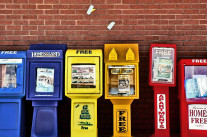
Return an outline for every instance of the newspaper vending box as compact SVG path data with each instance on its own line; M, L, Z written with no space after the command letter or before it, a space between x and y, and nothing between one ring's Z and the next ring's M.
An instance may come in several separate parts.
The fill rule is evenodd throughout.
M25 136L24 119L24 111L22 103L23 101L22 99L25 95L25 90L26 68L26 52L24 51L0 51L0 136L3 137L23 137Z
M71 137L97 137L98 133L97 128L97 100L101 95L102 97L102 50L98 49L89 50L81 49L74 50L70 49L68 49L66 53L65 80L65 95L70 98L71 98Z
M32 100L32 106L34 107L31 137L58 137L57 120L57 112L58 100L62 100L63 84L64 53L65 53L67 46L59 44L32 44L27 52L27 95L26 93L27 100Z
M205 59L182 59L179 63L179 69L178 73L179 77L179 90L180 110L180 125L181 137L206 137L207 135L207 60Z
M160 137L170 137L170 131L169 110L169 87L174 87L176 83L176 45L170 44L151 44L150 50L149 81L149 86L153 86L154 92L154 113L155 133L151 136Z
M110 99L113 104L113 124L114 122L113 135L114 137L118 137L122 136L127 137L131 137L131 103L132 103L134 99L138 99L139 97L139 59L138 44L105 44L104 50L105 72L105 97L106 99Z

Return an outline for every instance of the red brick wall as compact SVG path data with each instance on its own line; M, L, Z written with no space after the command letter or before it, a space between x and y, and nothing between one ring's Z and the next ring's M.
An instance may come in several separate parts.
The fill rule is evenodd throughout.
M207 0L0 0L0 50L27 50L30 44L39 43L58 43L66 44L71 48L103 48L104 43L139 43L140 53L140 99L133 102L132 107L132 133L135 137L144 134L149 134L153 133L153 92L152 88L148 86L148 53L150 43L169 43L176 44L178 49L178 61L182 58L205 58L207 54L206 52L207 38ZM112 105L109 100L105 100L103 97L98 100L98 110L99 136L104 137L112 135ZM64 101L60 102L58 110L59 112L59 134L69 136L70 132L70 100L64 97ZM179 133L179 115L177 93L177 88L170 88L170 103L171 133ZM26 102L26 118L27 136L29 136L31 127L32 111L31 102ZM86 11L91 4L95 6L96 11L91 14L90 16L86 15ZM107 29L107 25L112 21L117 22L111 31Z

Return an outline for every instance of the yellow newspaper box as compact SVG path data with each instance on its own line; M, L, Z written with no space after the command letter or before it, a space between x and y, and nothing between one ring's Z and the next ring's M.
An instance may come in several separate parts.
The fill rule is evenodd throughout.
M96 49L98 50L82 50L78 49L76 50L68 49L66 53L65 77L65 95L70 98L71 98L71 137L97 137L98 132L97 129L97 100L101 95L102 97L102 50Z
M138 44L105 44L104 50L105 72L105 97L106 99L110 99L113 104L113 112L114 120L113 118L114 127L113 131L114 137L131 137L131 104L134 99L138 99L139 97L139 59Z

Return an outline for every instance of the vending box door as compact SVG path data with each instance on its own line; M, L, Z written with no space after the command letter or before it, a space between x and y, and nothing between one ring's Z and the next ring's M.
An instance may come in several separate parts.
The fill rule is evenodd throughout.
M170 86L174 87L176 82L176 45L168 44L151 44L150 51L150 62L149 73L150 71L149 78L149 84L152 86Z
M66 90L68 94L72 93L73 94L87 94L89 93L100 94L101 90L100 81L100 73L103 73L101 72L100 71L100 64L99 62L100 58L98 57L68 57L67 62L68 60L67 65L68 63L66 70L66 81L68 81L66 88L67 88Z
M1 94L14 95L19 95L19 94L23 95L24 93L24 66L24 59L0 59L0 92Z
M110 98L112 99L114 98L119 99L123 99L138 98L139 96L139 92L138 94L139 88L138 90L139 85L138 78L137 78L139 74L138 73L138 65L137 63L123 64L116 64L112 63L106 65L106 81L105 81L106 89L108 92L106 94L106 98Z
M29 87L29 97L32 98L59 98L60 96L60 74L61 64L59 63L50 62L46 61L48 62L34 63L34 62L30 64L30 70L29 74L31 79L30 78Z

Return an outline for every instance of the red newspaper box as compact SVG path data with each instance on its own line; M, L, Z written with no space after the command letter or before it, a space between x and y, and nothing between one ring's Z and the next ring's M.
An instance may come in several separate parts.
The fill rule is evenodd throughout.
M205 59L182 59L179 63L179 73L178 71L179 78L179 95L178 97L180 101L180 125L181 137L207 137L207 60Z
M176 45L170 44L151 44L150 51L150 57L149 78L149 86L153 86L154 92L154 107L155 133L151 136L154 137L170 137L170 132L169 111L169 87L174 87L176 82Z

